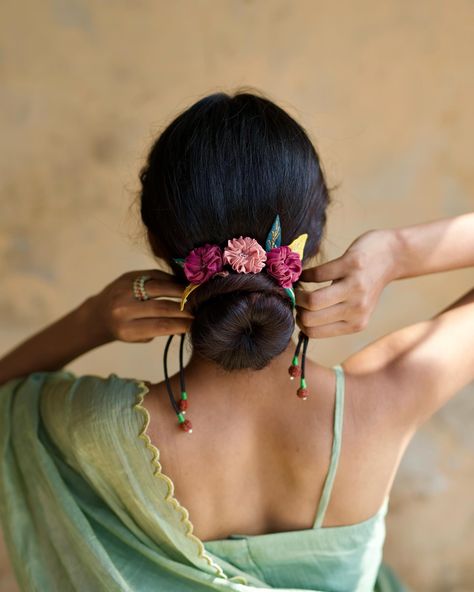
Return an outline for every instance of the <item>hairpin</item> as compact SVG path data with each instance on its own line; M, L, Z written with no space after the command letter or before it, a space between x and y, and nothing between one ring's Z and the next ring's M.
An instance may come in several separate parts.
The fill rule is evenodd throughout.
M279 285L284 288L291 300L293 308L295 305L295 297L292 285L299 277L302 271L302 262L305 244L308 237L307 233L303 233L286 246L281 246L281 228L279 215L277 214L265 241L265 250L254 238L241 236L237 238L229 239L226 247L222 250L219 245L208 243L195 248L184 258L173 258L174 262L182 267L189 282L182 295L180 309L182 311L190 293L203 283L217 275L227 275L228 271L222 270L227 263L236 273L259 273L264 267L268 274L274 277Z
M183 310L188 297L198 286L216 276L224 276L229 274L229 270L225 270L223 266L228 265L237 273L259 273L265 268L268 274L275 278L278 284L284 288L290 299L293 309L296 305L292 284L301 276L303 255L308 233L301 234L288 245L281 246L281 228L279 215L277 214L265 242L265 250L254 238L242 236L228 240L227 246L222 250L220 245L208 243L195 248L184 258L173 258L174 262L182 267L189 283L183 292L179 310ZM188 408L188 398L185 386L183 360L183 347L185 336L183 332L180 343L179 367L181 398L178 404L173 395L168 375L167 362L168 350L174 334L169 336L164 351L164 371L166 384L171 403L177 415L179 427L188 433L192 433L192 423L184 417ZM297 396L303 400L307 399L308 393L305 377L305 360L309 337L300 331L292 363L288 370L291 380L300 375L300 386L297 390ZM302 345L303 349L300 368L298 358Z

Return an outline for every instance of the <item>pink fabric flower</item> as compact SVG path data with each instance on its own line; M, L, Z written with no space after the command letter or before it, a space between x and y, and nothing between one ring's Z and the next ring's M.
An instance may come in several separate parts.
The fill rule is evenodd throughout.
M223 258L224 263L228 263L236 271L242 273L258 273L265 265L267 254L261 245L253 238L240 236L240 238L228 239L228 246L224 249Z
M277 279L279 285L285 288L290 288L294 282L298 279L302 271L302 265L300 257L298 253L293 251L287 246L273 247L267 254L267 260L266 264L268 273Z
M222 251L218 245L206 243L205 245L195 248L189 253L185 259L184 268L184 272L189 282L199 284L207 280L216 273L221 271L223 267Z

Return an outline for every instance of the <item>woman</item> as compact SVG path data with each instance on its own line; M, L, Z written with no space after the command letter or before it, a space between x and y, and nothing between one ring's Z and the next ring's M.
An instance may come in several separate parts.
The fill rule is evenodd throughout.
M210 94L179 115L156 140L141 173L140 211L154 256L169 264L172 273L154 270L127 272L52 325L12 351L0 361L1 472L0 513L5 539L21 589L49 591L242 590L266 589L353 592L407 590L382 558L386 514L392 483L405 448L420 425L474 378L474 293L473 289L434 317L387 334L330 369L306 357L306 341L363 330L383 289L392 280L474 265L474 214L401 228L370 230L354 241L343 256L319 266L301 268L320 251L330 196L317 154L304 129L272 101L252 93ZM188 336L192 356L184 369L156 384L135 378L78 376L63 369L73 359L94 348L113 341L145 342L169 334L164 356L165 368L171 335ZM300 282L333 282L317 290L304 289ZM295 348L295 314L300 333Z

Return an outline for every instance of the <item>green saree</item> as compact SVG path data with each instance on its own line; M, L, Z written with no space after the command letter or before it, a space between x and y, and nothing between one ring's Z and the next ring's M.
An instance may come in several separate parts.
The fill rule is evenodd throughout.
M148 389L144 382L111 375L106 378L91 375L79 376L62 369L56 372L38 372L11 380L0 387L0 519L6 544L21 591L62 592L118 592L230 591L269 590L327 592L408 592L388 566L381 560L388 498L378 513L363 523L346 527L319 528L258 536L235 535L224 540L202 542L194 535L187 511L174 496L173 482L161 471L158 449L152 445L146 432L150 418L142 403ZM337 402L333 454L320 509L327 505L340 449L340 426L344 393L343 369L337 365ZM322 522L323 511L318 512L317 521Z

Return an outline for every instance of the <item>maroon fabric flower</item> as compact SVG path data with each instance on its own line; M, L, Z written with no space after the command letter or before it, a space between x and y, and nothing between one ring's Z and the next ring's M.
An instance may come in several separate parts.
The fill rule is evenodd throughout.
M199 284L206 281L216 273L221 271L223 267L222 253L221 248L217 245L207 243L194 249L186 256L184 264L184 272L190 283Z
M300 257L298 253L293 251L287 246L273 247L267 254L266 268L269 274L276 278L280 286L286 288L290 288L294 282L298 279L302 271L302 265Z

